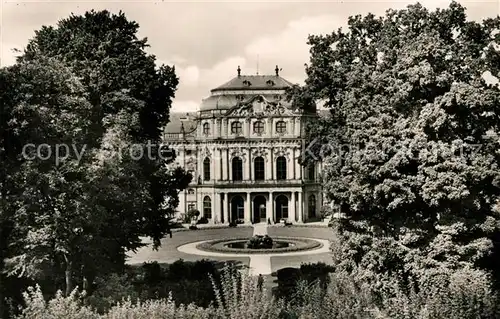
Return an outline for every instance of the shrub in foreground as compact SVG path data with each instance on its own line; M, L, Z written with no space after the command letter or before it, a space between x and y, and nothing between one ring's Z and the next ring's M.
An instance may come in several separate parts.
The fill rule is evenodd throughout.
M167 299L136 302L132 299L124 300L104 314L100 314L82 303L82 296L75 291L66 298L60 292L51 301L45 301L39 288L31 288L24 294L26 305L18 319L116 319L120 318L143 319L177 318L246 319L333 319L369 319L380 319L385 318L400 319L482 318L487 319L500 318L500 313L496 304L497 298L490 288L489 278L480 271L469 269L458 270L448 276L438 273L429 276L436 284L423 287L420 291L411 290L409 294L401 289L399 285L388 277L377 293L373 283L364 281L363 273L341 271L331 274L331 279L326 290L322 288L319 282L311 283L300 279L293 294L294 302L288 303L282 300L271 298L257 277L249 277L241 274L234 268L226 267L223 272L219 282L212 280L216 301L210 306L202 307L191 304L186 306L177 304L171 294Z

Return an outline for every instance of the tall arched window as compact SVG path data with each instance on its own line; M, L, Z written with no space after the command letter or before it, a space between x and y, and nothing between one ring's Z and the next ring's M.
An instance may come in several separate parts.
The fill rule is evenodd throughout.
M243 165L242 161L239 157L235 157L232 161L232 177L233 181L239 181L243 180Z
M281 156L277 158L276 163L276 175L278 180L282 180L286 179L287 163L286 158L283 156Z
M315 168L314 164L310 164L308 167L308 179L312 181L314 181L316 179L315 174Z
M207 157L206 157L203 162L203 174L205 182L210 180L210 176L211 174L210 169L211 163L209 158Z
M308 205L309 210L308 212L308 216L311 218L316 216L316 199L315 195L311 195L309 196Z
M264 159L260 156L258 157L256 157L254 161L254 176L255 180L264 180L265 178L265 164Z
M212 218L212 215L211 200L209 196L205 196L203 202L203 215L205 218L210 219Z

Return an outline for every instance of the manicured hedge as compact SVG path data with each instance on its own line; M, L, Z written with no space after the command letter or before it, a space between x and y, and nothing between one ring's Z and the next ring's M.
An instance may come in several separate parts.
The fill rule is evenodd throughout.
M280 224L270 225L267 227L283 227L292 228L296 227L307 228L327 228L332 227L326 224L303 224L293 223L290 225L286 225Z
M283 248L265 249L241 249L225 247L222 245L237 241L249 240L245 237L241 237L239 238L227 238L209 241L202 243L198 244L197 248L204 251L217 252L239 253L244 254L262 254L280 252L292 252L310 250L317 248L321 248L323 245L322 243L315 240L302 238L276 237L272 237L276 241L286 241L295 244L295 246Z
M208 225L205 224L204 226L198 227L198 230L211 229L222 229L231 228L229 225L225 224L224 225L220 224ZM174 228L176 229L171 229L172 233L178 232L189 231L189 228ZM238 228L249 228L254 226L248 225L239 225Z

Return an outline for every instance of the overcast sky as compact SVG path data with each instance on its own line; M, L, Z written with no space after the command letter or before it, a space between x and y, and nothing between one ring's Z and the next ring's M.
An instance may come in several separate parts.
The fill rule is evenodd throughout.
M203 98L209 95L210 89L222 84L236 75L237 65L241 66L243 74L256 74L258 65L259 74L274 74L275 65L279 65L283 77L295 83L302 83L305 77L304 65L309 59L306 41L308 34L325 34L345 25L349 16L371 12L380 16L389 8L403 8L413 1L341 1L337 0L317 2L277 1L272 2L216 1L135 1L41 1L33 0L25 1L4 0L0 9L2 16L1 31L1 66L14 63L13 48L23 49L27 42L42 25L53 25L72 13L79 14L91 9L101 10L106 9L113 12L124 11L127 17L140 24L139 37L148 37L151 51L162 63L175 64L180 83L173 106L174 111L195 111ZM460 1L467 9L469 19L478 20L499 15L500 0L480 0L476 1ZM422 4L430 8L446 7L450 1L440 0L422 0Z

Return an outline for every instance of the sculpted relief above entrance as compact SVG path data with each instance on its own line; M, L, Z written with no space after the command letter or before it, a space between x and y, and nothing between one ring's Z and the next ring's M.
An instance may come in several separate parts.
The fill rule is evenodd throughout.
M293 111L286 107L279 101L269 101L264 96L258 95L245 102L238 105L229 112L228 111L228 115L241 116L270 116L274 115L285 116L292 115L295 113Z

